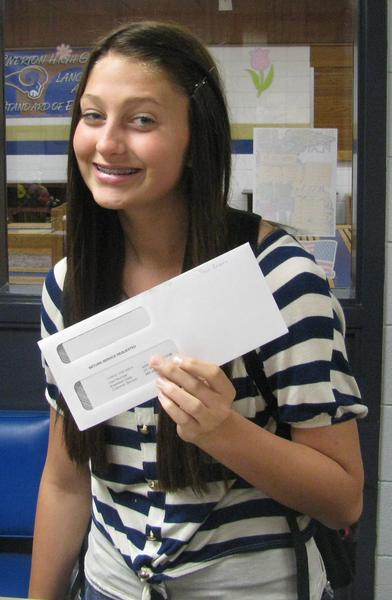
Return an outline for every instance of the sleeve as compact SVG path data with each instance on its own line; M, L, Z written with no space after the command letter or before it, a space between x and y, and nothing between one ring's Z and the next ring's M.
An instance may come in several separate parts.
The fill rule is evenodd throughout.
M64 258L49 271L46 277L42 292L41 307L41 337L44 338L51 335L64 328L62 309L63 288L66 269L66 259ZM57 403L60 393L55 380L43 356L42 357L42 362L45 373L46 383L45 396L50 405L58 411Z
M345 322L342 307L330 289L324 271L313 261L311 256L297 243L286 246L278 246L258 261L288 328L288 333L260 348L260 355L269 384L277 400L277 421L297 427L315 427L333 424L353 418L366 417L367 409L361 401L360 392L348 362L345 344Z

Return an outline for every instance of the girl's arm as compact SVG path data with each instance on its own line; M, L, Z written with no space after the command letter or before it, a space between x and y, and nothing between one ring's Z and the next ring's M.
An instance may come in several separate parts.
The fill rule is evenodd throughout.
M268 496L302 513L307 514L334 528L344 527L358 519L362 510L363 470L356 421L350 421L336 425L307 429L292 428L292 440L286 440L260 427L231 409L235 393L234 387L221 369L214 365L190 358L184 358L173 361L164 360L160 357L153 357L150 363L160 375L158 380L159 398L163 407L177 424L177 431L181 438L198 446Z
M236 413L232 413L215 433L200 439L201 447L257 488L276 500L302 513L310 515L332 528L343 528L358 520L362 511L363 470L358 441L357 426L354 420L339 424L311 429L292 428L292 441L281 438L263 429Z
M80 467L70 460L63 439L63 419L51 408L51 419L48 452L40 486L35 524L29 598L44 600L63 600L68 589L73 568L76 562L89 522L91 511L91 495L90 474L87 466Z

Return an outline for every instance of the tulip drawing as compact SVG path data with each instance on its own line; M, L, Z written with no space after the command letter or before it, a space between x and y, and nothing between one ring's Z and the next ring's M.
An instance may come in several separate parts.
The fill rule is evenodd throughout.
M267 89L271 86L274 76L274 67L271 63L268 49L262 48L256 48L250 52L250 57L251 69L246 69L250 74L254 85L257 91L257 95L258 97Z

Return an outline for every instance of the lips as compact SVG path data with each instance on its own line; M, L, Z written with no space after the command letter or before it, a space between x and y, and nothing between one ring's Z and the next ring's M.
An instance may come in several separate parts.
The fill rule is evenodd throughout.
M140 169L130 168L108 167L101 165L95 164L96 169L100 172L106 175L117 176L122 176L131 175L140 171Z

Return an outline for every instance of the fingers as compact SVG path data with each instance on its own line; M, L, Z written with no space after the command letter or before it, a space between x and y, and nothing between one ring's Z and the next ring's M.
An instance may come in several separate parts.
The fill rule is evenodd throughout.
M204 386L203 394L199 393L198 397L192 392L188 392L184 387L180 386L173 382L161 377L157 378L157 386L160 394L173 402L185 412L198 421L202 419L206 410L206 406L210 405L212 398L208 403L207 393L212 394L216 397L215 393L210 391ZM203 384L196 384L194 388L199 390ZM204 400L199 397L204 395Z
M172 419L179 425L184 425L188 423L192 420L194 420L192 416L182 408L174 401L167 396L161 389L158 393L158 398L162 406Z
M205 404L197 398L175 383L159 376L157 381L158 393L158 398L162 407L171 418L177 425L177 432L182 439L189 442L195 442L200 432L203 421L208 419L207 409Z
M167 396L160 390L158 394L158 398L163 408L166 412L177 425L177 434L185 441L195 443L200 433L200 423L191 415Z
M222 370L218 366L211 363L188 357L175 357L171 360L166 360L159 356L153 355L150 360L150 366L154 368L159 374L172 381L192 394L202 399L208 390L215 392L233 400L235 395L235 391L230 381Z
M157 356L153 356L150 360L150 365L158 374L157 382L159 400L163 408L177 425L177 431L182 439L198 444L213 431L217 430L230 413L235 394L235 388L222 370L213 364L186 357L177 357L172 360Z

